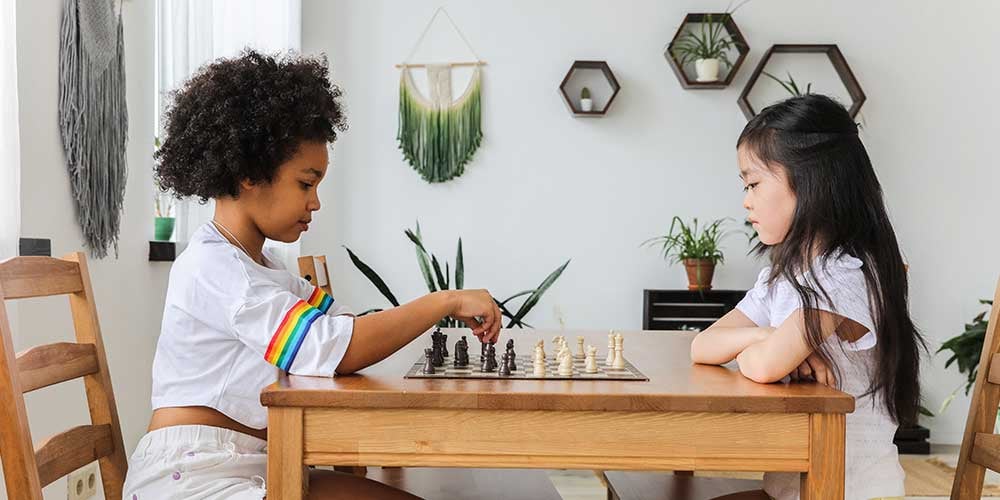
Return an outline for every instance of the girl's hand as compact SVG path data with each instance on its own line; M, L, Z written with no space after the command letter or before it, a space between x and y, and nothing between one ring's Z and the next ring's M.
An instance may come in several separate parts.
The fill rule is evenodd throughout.
M800 366L789 375L793 381L800 380L814 380L819 383L832 387L835 386L836 382L833 372L827 364L813 351Z
M482 289L478 290L458 290L454 291L456 299L454 307L450 315L464 322L471 327L474 335L485 343L496 343L498 339L502 321L501 313L492 296L487 290Z

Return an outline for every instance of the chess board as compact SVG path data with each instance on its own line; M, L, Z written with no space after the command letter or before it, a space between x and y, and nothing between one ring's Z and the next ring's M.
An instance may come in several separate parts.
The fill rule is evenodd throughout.
M616 369L605 366L605 359L598 356L598 373L585 373L585 358L574 355L574 374L567 376L558 374L558 363L553 355L546 356L546 376L534 376L532 355L516 354L516 369L508 376L500 376L497 370L490 372L482 372L479 353L470 354L470 364L464 367L456 367L452 356L445 357L443 366L435 367L435 374L426 374L422 372L425 360L424 356L420 355L404 378L448 379L525 379L548 380L609 380L632 381L648 381L649 379L626 359L624 369Z

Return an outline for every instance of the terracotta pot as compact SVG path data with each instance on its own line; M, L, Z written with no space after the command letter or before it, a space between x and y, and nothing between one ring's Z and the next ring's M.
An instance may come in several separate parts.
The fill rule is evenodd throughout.
M687 273L689 283L688 288L695 291L700 290L710 290L715 268L715 263L710 259L684 259L684 263Z

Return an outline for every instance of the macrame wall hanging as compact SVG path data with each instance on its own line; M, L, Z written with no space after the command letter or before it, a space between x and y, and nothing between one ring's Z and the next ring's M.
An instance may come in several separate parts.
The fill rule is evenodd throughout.
M59 95L58 116L61 139L70 176L70 183L78 220L87 246L95 258L104 258L113 246L116 255L127 176L126 149L128 122L126 103L123 34L121 4L111 0L63 0L59 54Z
M405 62L396 66L401 69L399 97L399 119L397 139L405 160L429 183L441 183L462 175L465 167L481 143L483 136L481 125L482 97L482 67L486 64L477 55L462 32L441 6L435 12ZM410 62L438 15L443 13L474 56L476 61L435 64L414 64ZM473 71L467 90L455 101L452 96L452 68L472 65ZM414 82L412 68L426 68L429 86L429 98L422 95Z

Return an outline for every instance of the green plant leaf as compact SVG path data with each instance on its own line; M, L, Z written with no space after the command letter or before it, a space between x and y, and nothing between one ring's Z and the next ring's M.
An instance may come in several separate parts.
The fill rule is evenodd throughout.
M523 319L537 303L550 286L556 281L571 261L567 260L566 262L550 274L532 293L524 302L515 314L508 326L509 327Z
M386 284L378 274L356 256L348 247L344 246L347 251L352 262L369 280L392 305L398 307L399 303Z
M464 289L464 262L462 246L462 239L459 237L456 260L455 281L456 289Z
M445 279L436 256L432 255L432 264L435 275L437 277L439 288L442 290L447 290L448 286Z
M406 235L416 246L416 250L417 260L429 291L432 293L437 291L431 271L429 260L427 253L423 246L419 233L419 223L417 223L417 232L415 233L408 229L404 231Z

